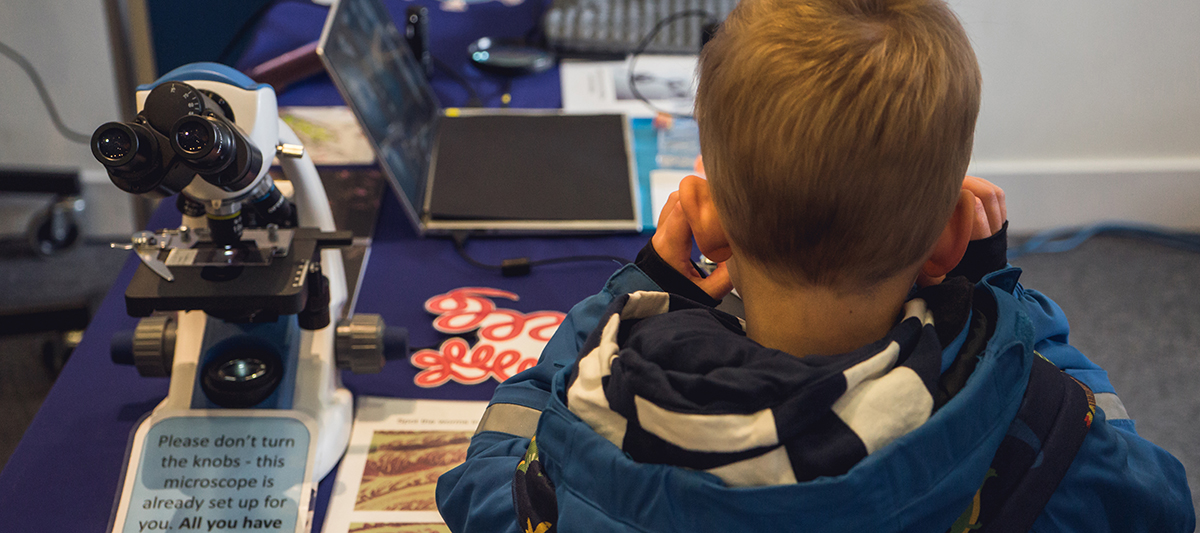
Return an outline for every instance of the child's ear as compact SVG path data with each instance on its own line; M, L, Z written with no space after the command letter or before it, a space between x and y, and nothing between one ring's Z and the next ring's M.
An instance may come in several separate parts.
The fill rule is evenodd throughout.
M922 267L918 276L918 284L924 286L940 283L945 276L958 265L964 255L971 236L974 223L975 205L975 195L965 189L960 192L960 196L952 214L934 247L932 254Z
M716 262L723 262L732 257L732 250L718 215L707 181L697 176L687 176L680 182L678 199L698 247L705 256Z

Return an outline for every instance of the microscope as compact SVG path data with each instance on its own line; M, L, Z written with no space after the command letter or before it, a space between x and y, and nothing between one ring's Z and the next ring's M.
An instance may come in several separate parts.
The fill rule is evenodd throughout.
M401 328L387 328L379 316L347 313L348 290L340 247L351 245L351 233L335 229L331 207L316 168L290 127L279 118L274 90L222 64L198 63L177 68L136 92L138 114L131 122L108 122L97 129L91 139L91 152L106 168L113 184L128 193L158 198L174 196L184 224L177 228L136 233L124 248L133 250L142 260L125 293L127 313L140 319L136 329L113 338L113 361L135 365L142 376L170 376L169 393L153 412L187 413L191 416L295 416L311 428L311 481L319 481L333 468L347 447L352 419L353 396L341 383L339 368L361 373L380 372L387 353L406 355L405 334ZM286 180L274 180L268 170L277 156Z

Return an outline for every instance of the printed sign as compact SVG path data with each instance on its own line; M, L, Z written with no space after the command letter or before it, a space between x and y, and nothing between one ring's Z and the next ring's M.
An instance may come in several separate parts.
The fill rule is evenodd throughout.
M432 326L439 332L456 335L477 332L478 341L472 346L465 338L453 337L443 342L437 350L421 350L412 355L411 363L424 370L415 376L414 383L422 387L438 387L452 380L464 384L478 384L490 379L500 382L536 364L543 348L565 318L565 314L557 311L539 311L525 314L515 310L499 308L492 299L501 298L516 301L519 297L511 292L490 288L468 287L435 296L425 302L425 309L436 316Z
M155 531L238 532L269 533L307 531L308 503L311 489L310 430L300 419L283 416L230 416L209 413L207 417L190 414L154 416L143 423L136 432L119 508L114 520L113 532L142 533Z

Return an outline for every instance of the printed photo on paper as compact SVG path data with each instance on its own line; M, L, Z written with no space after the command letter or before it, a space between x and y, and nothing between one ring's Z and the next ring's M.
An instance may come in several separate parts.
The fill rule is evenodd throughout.
M355 511L436 511L435 492L437 479L440 475L465 461L472 431L375 431L360 482Z
M472 436L488 402L413 400L359 396L349 447L339 467L323 530L331 533L354 532L388 533L431 532L447 531L434 501L437 477L463 463Z

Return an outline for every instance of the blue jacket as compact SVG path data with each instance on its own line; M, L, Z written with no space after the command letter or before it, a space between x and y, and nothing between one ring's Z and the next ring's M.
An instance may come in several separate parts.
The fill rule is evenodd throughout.
M1105 372L1068 344L1068 324L1060 308L1049 299L1016 283L1019 270L1009 269L986 276L981 283L997 300L998 320L984 352L962 391L918 428L866 457L843 475L787 485L731 489L712 474L665 465L637 463L568 410L565 404L566 382L581 348L614 297L641 290L661 290L649 277L630 264L612 276L603 291L574 307L545 349L539 365L500 384L469 450L466 463L439 478L436 501L446 522L454 532L526 531L527 524L517 524L512 488L514 472L536 427L538 449L558 499L558 531L944 531L968 508L1020 403L1036 351L1096 392L1099 409L1080 450L1057 489L1033 525L1032 531L1194 531L1195 517L1182 465L1165 451L1138 436L1115 395Z

